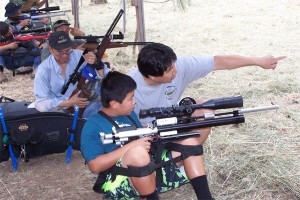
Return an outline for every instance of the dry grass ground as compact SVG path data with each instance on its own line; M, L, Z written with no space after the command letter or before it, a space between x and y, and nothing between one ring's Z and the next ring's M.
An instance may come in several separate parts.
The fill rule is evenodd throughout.
M285 54L288 58L280 62L275 70L263 70L257 67L244 68L231 71L221 71L212 73L205 78L196 82L189 87L184 96L207 99L239 95L244 96L244 107L251 107L275 104L280 105L280 110L246 114L246 123L236 126L226 126L214 128L205 145L205 161L210 187L214 197L219 200L240 199L300 199L300 126L300 104L300 78L299 62L300 54L300 3L296 0L275 0L271 1L265 0L248 1L244 0L208 1L198 0L193 2L186 12L175 10L172 2L162 3L153 3L145 2L145 22L148 41L161 42L173 47L177 55L198 55L235 54L255 56L268 55L280 56ZM79 152L74 152L71 163L68 169L65 163L65 154L50 155L32 159L28 164L20 160L18 173L14 173L9 162L0 163L0 199L95 199L99 197L91 189L96 177L88 171ZM119 10L121 5L119 0L110 0L107 5L90 6L88 0L84 0L80 9L81 29L89 34L98 35L103 35ZM19 100L33 101L33 82L29 75L18 75L14 77L9 73L10 82L0 85L0 94ZM135 67L136 55L132 55L132 48L108 50L110 58L116 69L125 72ZM196 199L190 184L175 190L161 195L161 199ZM135 32L135 9L127 5L125 41L133 41ZM60 5L62 9L70 9L69 2L56 0L54 5ZM121 21L116 31L123 30Z

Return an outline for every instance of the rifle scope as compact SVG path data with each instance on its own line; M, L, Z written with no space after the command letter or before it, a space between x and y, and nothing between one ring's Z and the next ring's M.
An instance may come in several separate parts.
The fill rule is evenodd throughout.
M36 9L30 10L22 11L22 13L31 13L44 12L48 12L53 11L60 10L60 7L59 6L56 6L52 7L48 7L41 9Z
M139 118L154 117L159 118L176 117L189 116L197 109L211 109L215 110L220 109L225 109L229 108L242 107L243 105L243 100L242 96L237 96L235 97L229 97L214 99L212 99L201 104L197 104L187 105L180 106L174 105L170 107L162 107L146 109L141 109L139 114Z
M87 36L74 36L74 39L83 39L87 40L87 43L93 43L98 42L97 40L101 38L103 38L106 36L95 36L89 35ZM119 34L112 34L110 35L111 39L124 39L124 36L122 32L117 33Z
M36 32L46 32L51 31L51 26L47 25L44 25L44 26L37 28L25 30L15 31L14 30L13 34L22 34Z

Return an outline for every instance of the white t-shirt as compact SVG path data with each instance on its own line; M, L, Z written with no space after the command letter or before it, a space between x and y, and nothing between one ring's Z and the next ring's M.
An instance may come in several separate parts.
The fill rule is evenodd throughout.
M153 86L146 84L141 73L136 68L128 73L137 83L137 88L135 91L135 102L136 100L135 113L139 116L140 109L145 109L161 107L168 107L176 104L180 99L182 94L190 83L196 80L205 76L209 73L214 70L214 60L213 56L208 57L192 56L187 57L178 57L175 63L176 68L177 72L176 76L171 83L162 84L157 86ZM149 118L139 118L143 126L148 125L152 125L153 118L147 117Z

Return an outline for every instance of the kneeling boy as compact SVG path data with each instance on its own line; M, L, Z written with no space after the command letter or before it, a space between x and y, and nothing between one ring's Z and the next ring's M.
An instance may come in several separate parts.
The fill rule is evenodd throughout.
M105 182L102 186L102 190L106 196L115 199L158 199L158 193L167 191L180 186L189 182L191 183L197 195L198 199L212 199L208 186L202 155L198 155L184 156L182 161L175 163L171 163L156 169L151 168L154 162L153 159L155 155L150 153L152 137L143 137L129 142L120 147L115 144L102 144L99 133L111 134L120 128L134 126L141 129L141 125L133 110L135 105L134 92L137 86L134 80L130 76L114 71L109 73L103 80L101 88L102 94L101 93L102 108L99 112L88 119L84 126L81 136L81 150L90 170L95 173L100 173L105 174ZM120 175L115 169L120 167L124 168L133 167L137 169L141 172L145 169L150 169L149 173L141 176L129 175ZM163 150L160 159L164 162L181 155L182 153L168 150ZM199 145L196 138L189 138L175 143L182 145L195 146ZM156 177L157 174L162 174L162 181L158 184ZM184 166L187 178L179 170L180 166Z

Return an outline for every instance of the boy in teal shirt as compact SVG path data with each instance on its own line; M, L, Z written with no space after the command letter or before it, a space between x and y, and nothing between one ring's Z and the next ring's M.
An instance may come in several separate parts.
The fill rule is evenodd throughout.
M131 175L121 175L114 169L121 167L126 170L131 166L139 168L143 171L154 163L154 156L150 153L152 137L142 137L123 144L121 148L115 144L102 144L99 132L100 133L110 134L114 132L118 132L118 128L128 127L141 128L141 125L136 115L133 111L135 104L134 95L134 91L137 87L135 82L130 76L114 71L108 73L103 80L101 87L102 94L101 95L102 108L99 112L88 119L82 131L81 138L81 150L84 157L88 164L90 170L95 173L100 173L104 174L105 182L101 188L105 195L113 199L158 199L158 193L167 191L187 183L190 181L197 195L198 199L212 199L208 186L202 156L198 154L190 156L179 162L166 165L157 169L150 170L149 173L141 176ZM161 158L163 162L178 156L180 156L180 152L172 151L165 149L162 154ZM189 138L175 143L183 145L199 145L196 138ZM162 184L157 184L156 178L157 170L162 170L163 179ZM187 177L181 174L179 167L184 166Z

